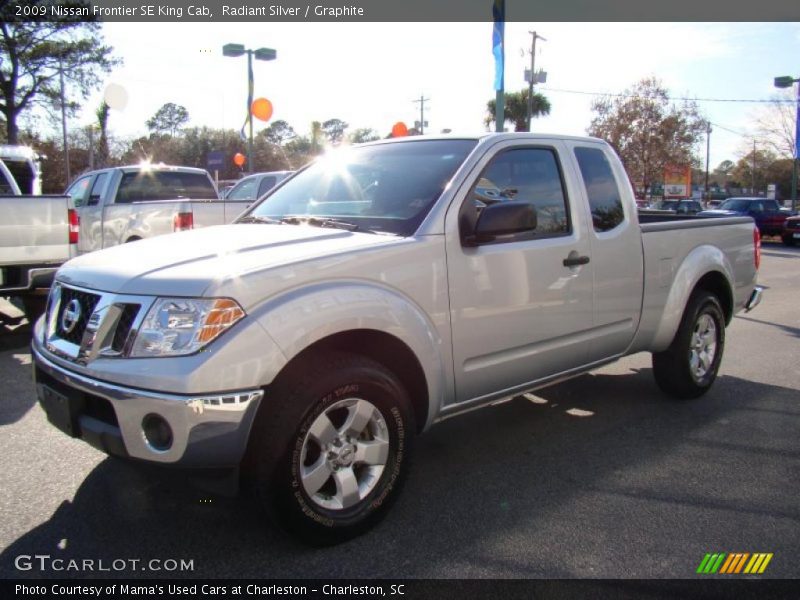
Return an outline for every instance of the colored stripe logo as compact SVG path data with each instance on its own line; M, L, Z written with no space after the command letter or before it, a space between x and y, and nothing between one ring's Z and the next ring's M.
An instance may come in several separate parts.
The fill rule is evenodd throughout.
M696 573L701 574L763 574L772 558L774 553L707 553L704 557L697 569Z

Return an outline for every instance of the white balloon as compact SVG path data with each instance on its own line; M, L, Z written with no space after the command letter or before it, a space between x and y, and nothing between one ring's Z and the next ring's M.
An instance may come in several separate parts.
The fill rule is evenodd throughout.
M128 102L128 94L125 88L119 84L111 83L105 88L104 95L104 100L109 107L120 111L124 110Z

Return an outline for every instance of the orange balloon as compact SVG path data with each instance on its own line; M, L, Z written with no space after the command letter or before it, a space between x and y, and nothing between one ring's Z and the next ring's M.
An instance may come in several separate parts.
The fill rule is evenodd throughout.
M408 135L408 129L406 125L402 122L398 122L393 125L392 130L392 137L403 137Z
M246 158L243 154L239 153L236 153L233 158L233 162L238 166L241 167L245 164L246 160Z
M271 102L265 98L259 98L254 100L251 106L251 113L256 118L263 121L268 121L271 117L273 113L273 107Z

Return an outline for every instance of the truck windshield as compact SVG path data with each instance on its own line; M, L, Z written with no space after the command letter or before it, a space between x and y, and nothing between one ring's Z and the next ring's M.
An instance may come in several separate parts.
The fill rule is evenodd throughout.
M336 219L352 224L359 230L389 233L406 236L414 233L440 195L459 166L478 142L474 140L454 139L450 140L425 140L338 149L330 152L263 199L248 216L279 220L289 223L303 222L303 218L317 217L312 223L325 219Z

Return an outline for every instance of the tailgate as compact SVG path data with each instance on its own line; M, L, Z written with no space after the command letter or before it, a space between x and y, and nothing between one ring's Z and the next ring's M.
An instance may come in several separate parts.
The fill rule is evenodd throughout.
M68 196L0 196L0 205L4 218L0 224L0 265L51 264L60 264L71 258L74 252L69 242L69 218L68 211L71 201Z

